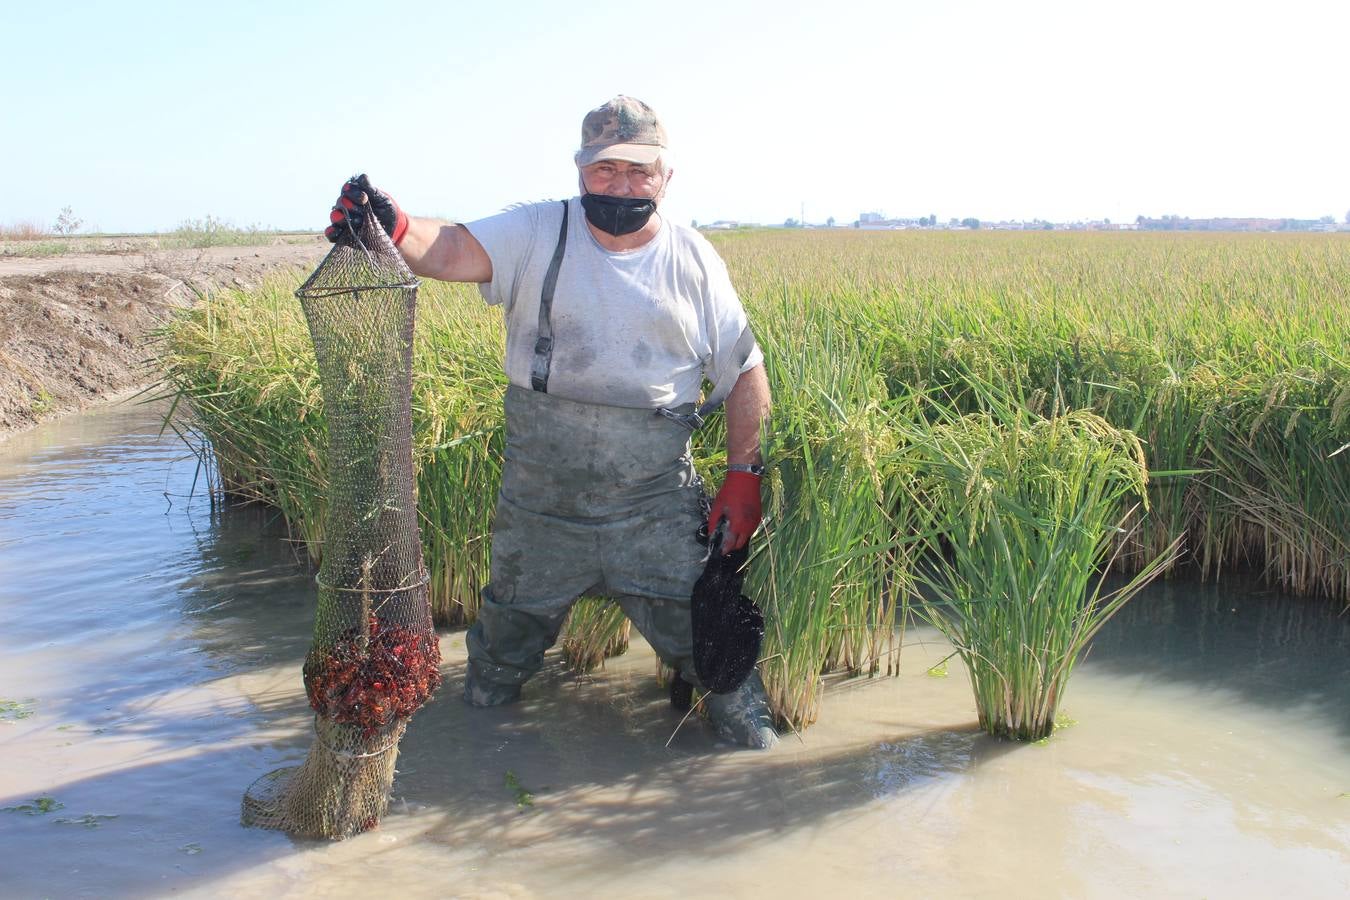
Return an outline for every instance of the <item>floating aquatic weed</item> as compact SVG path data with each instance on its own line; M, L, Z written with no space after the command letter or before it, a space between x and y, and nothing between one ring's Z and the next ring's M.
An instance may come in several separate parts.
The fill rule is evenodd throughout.
M505 775L504 785L513 793L517 807L522 810L534 805L534 795L524 788L513 771L508 770Z
M86 814L82 816L71 818L62 818L54 820L54 824L62 824L81 825L86 828L91 829L98 828L105 822L119 818L118 814Z
M0 699L0 721L11 723L28 718L35 714L33 706L36 702L33 698L28 698L22 701L5 699Z
M1055 720L1052 734L1064 729L1078 724L1077 720L1059 715ZM1035 744L1041 746L1049 745L1050 734L1033 742Z
M65 804L58 801L54 798L49 796L32 798L31 803L18 806L6 807L0 811L25 814L30 816L43 815L65 808Z

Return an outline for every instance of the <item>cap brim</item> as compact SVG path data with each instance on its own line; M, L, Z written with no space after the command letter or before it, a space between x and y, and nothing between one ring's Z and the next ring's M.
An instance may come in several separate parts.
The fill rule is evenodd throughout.
M603 160L611 160L624 161L636 164L647 165L655 163L660 156L663 148L657 145L647 144L624 143L594 148L584 148L576 153L576 164L581 167Z

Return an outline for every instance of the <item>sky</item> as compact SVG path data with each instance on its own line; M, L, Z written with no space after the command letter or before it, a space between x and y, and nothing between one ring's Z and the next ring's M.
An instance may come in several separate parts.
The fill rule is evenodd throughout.
M1344 0L1134 0L1128 3L1081 0L889 0L674 0L643 3L533 2L251 2L0 2L0 35L7 64L0 113L0 224L49 223L68 205L89 231L162 231L208 216L242 227L321 229L342 181L362 170L411 213L469 221L513 204L576 194L581 116L620 92L643 99L655 109L668 130L674 174L663 211L678 221L852 222L865 210L898 217L1133 221L1137 215L1316 217L1350 214L1350 4Z

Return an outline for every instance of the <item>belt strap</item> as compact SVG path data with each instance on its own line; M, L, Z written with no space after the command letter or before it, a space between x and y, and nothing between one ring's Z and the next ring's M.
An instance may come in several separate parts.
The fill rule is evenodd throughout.
M547 393L547 385L550 372L553 347L553 335L551 325L551 307L557 280L565 249L568 226L568 201L562 201L563 213L557 244L543 283L539 311L538 334L531 369L531 385L534 391Z
M656 409L657 414L677 422L694 431L701 427L709 416L720 407L732 390L739 377L741 369L752 353L756 345L755 337L747 324L741 333L732 349L734 366L720 382L716 383L704 403L691 413L681 414L664 407Z

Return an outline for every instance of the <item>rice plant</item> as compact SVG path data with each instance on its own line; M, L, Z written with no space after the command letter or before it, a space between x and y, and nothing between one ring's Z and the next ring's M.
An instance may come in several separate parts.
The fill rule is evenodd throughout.
M910 502L918 517L926 552L915 574L925 591L923 605L927 617L951 642L970 672L982 729L996 736L1032 741L1049 736L1072 669L1102 625L1168 563L1168 554L1150 559L1126 585L1102 594L1102 579L1123 499L1145 500L1146 469L1139 439L1090 412L1076 411L1041 419L981 413L952 418L927 429L913 428L905 454L913 472Z
M764 444L769 465L767 525L747 578L748 593L765 608L766 630L761 671L780 725L798 730L814 722L820 709L823 673L841 670L853 675L898 672L894 641L907 591L897 588L909 571L893 516L901 497L891 464L897 440L886 409L889 398L874 357L857 333L837 327L825 307L812 307L807 298L783 296L784 314L799 326L764 339L772 382L795 385L795 390L778 392Z
M632 625L617 604L604 598L583 597L573 606L561 631L560 643L563 655L571 669L578 674L586 674L603 665L605 659L623 655L629 648Z

